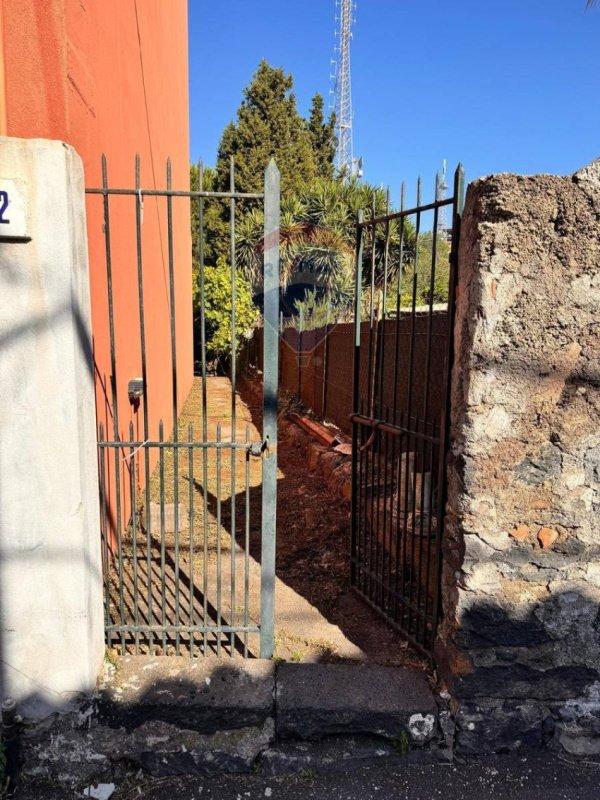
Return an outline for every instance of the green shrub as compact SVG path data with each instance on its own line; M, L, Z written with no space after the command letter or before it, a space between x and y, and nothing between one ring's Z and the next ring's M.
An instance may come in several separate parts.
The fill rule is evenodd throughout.
M218 361L223 368L230 361L232 353L232 325L231 268L224 258L220 256L216 266L205 266L204 273L205 320L206 336L206 352L208 361ZM250 284L238 269L236 273L235 309L236 319L236 356L243 345L250 337L259 320L259 312L253 302ZM200 276L196 271L194 280L195 329L199 332L201 295Z

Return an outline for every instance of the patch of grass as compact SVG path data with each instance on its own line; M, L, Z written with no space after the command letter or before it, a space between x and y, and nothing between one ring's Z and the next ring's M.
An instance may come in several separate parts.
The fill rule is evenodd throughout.
M317 775L317 771L310 768L306 768L298 772L296 776L299 782L303 782L312 783L316 779Z
M293 651L291 655L291 661L297 663L302 661L303 660L303 656L304 654L300 651Z
M392 741L392 745L399 753L404 754L408 753L410 748L410 741L407 733L403 731Z

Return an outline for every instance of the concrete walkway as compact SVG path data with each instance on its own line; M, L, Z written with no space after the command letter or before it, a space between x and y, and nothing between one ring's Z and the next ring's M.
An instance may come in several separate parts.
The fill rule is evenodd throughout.
M123 611L119 600L119 576L116 568L111 575L111 615L113 623L119 624L121 613L126 623L159 621L162 614L167 624L204 622L215 626L219 616L222 624L258 624L260 607L260 514L262 463L258 457L247 460L239 451L234 465L226 450L220 460L211 452L203 464L204 453L195 451L192 465L187 455L180 455L177 465L181 528L177 545L171 532L166 534L163 559L159 524L153 523L150 553L148 557L148 537L140 526L135 542L126 540L123 546L123 590L125 599ZM362 661L373 660L373 654L368 655L304 596L278 577L275 586L275 655L278 659L307 662L334 660ZM207 384L207 422L208 440L216 440L218 424L223 442L232 438L231 382L226 377L209 377ZM179 438L185 441L190 425L198 436L203 428L201 382L196 378L179 420ZM235 435L237 441L260 441L260 420L238 392L236 396L236 416ZM199 636L194 643L194 655L208 654L231 655L231 635L210 635L204 640ZM155 635L150 643L150 651L158 653L189 652L189 635L175 637ZM175 470L173 451L166 449L164 455L163 478L165 504L174 502ZM246 646L251 657L259 657L258 635L234 636L233 647L243 654ZM356 599L359 607L349 610L352 614L368 613L364 631L389 629ZM295 483L297 515L301 515L306 499L302 495L306 490L300 479ZM161 475L156 468L151 479L151 499L159 503ZM232 491L236 498L235 537L231 535ZM188 512L192 499L194 504L192 538L187 527ZM278 477L280 486L293 480L280 469ZM133 653L134 638L131 634L125 641L127 652ZM148 644L142 636L140 652L148 652ZM120 637L114 636L114 646L119 647ZM134 575L137 575L137 594L134 590ZM231 590L233 574L235 578L235 592ZM383 659L389 656L388 651L379 654ZM246 586L248 590L248 605L245 599ZM395 632L392 640L400 642ZM281 536L294 534L286 530Z

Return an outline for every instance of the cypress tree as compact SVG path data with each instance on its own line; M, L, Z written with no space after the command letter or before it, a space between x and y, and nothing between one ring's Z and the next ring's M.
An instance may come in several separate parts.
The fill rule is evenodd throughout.
M337 142L335 134L335 113L332 113L326 122L323 113L324 104L323 97L318 93L313 96L308 125L315 162L317 177L332 178L334 174L334 160Z
M293 80L292 75L286 75L283 69L271 67L266 61L262 60L250 84L244 91L244 98L238 110L236 121L229 124L224 130L219 147L216 169L218 189L225 190L229 187L230 157L234 158L237 190L251 192L262 192L264 171L271 157L275 158L281 174L282 194L297 190L317 174L312 135L305 121L298 112L295 97L292 92Z

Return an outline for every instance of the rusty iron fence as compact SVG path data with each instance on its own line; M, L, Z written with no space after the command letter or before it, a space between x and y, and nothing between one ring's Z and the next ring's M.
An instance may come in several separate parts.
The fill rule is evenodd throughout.
M105 389L110 402L109 425L99 424L98 443L106 644L127 653L259 655L267 659L273 655L274 611L278 359L279 279L279 172L273 160L266 169L264 193L249 194L236 191L232 162L229 192L213 192L197 190L171 188L171 161L166 162L165 189L143 189L139 155L135 164L135 186L124 188L109 187L106 157L102 159L102 186L86 189L87 195L101 197L105 245L110 373ZM264 207L263 341L264 355L264 409L260 441L251 441L248 427L240 429L236 418L236 203L260 202ZM212 419L208 411L205 300L204 225L205 204L215 201L229 204L231 286L231 404L228 419ZM198 397L193 400L202 408L200 430L181 425L178 417L181 406L178 384L176 282L173 212L175 202L199 204L199 222L197 231L200 308L200 368ZM153 290L145 267L143 225L144 199L156 197L166 217L167 271L170 361L165 362L161 378L172 387L172 419L156 422L149 409L148 367L157 356L152 347L157 321L147 314L143 296ZM127 389L135 414L128 408L129 425L121 426L117 393L121 335L115 315L114 270L131 270L129 308L137 326L140 377L131 376ZM248 463L253 456L262 460L261 543L259 584L250 580L249 532L251 507ZM114 262L112 255L111 223L121 231L132 230L134 244L130 263ZM251 604L254 591L261 596ZM252 652L253 636L259 646ZM141 423L136 415L141 405Z
M360 215L357 226L353 378L347 364L347 379L353 386L352 440L353 444L351 582L355 590L422 652L431 657L440 611L440 574L446 488L445 472L448 434L449 383L452 358L455 288L457 283L459 234L464 190L464 175L461 165L456 170L452 197L441 198L437 178L433 202L422 204L420 179L414 208L405 208L403 188L401 210L380 217ZM441 222L447 207L453 214L450 229Z

